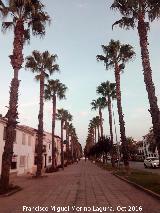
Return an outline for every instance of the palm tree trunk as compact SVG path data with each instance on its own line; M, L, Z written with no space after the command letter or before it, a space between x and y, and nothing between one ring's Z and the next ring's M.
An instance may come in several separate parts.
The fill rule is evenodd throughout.
M111 142L113 145L113 135L112 122L112 112L111 103L111 99L109 95L108 97L108 108L109 118L110 132Z
M146 24L144 20L144 16L141 12L139 15L138 27L138 31L140 40L141 54L143 70L144 80L146 86L146 90L147 90L150 107L149 113L150 112L152 118L153 130L157 146L160 147L160 114L157 102L157 98L155 94L155 87L152 78L152 71L151 67L150 62L148 47L148 43L147 28ZM160 151L159 152L159 161L160 159ZM158 149L160 150L160 148Z
M103 123L102 112L101 108L99 108L99 112L100 122L101 136L102 138L103 136Z
M69 135L68 128L67 126L66 133L66 151L67 161L67 165L69 162Z
M99 128L100 126L98 124L97 128L98 134L98 141L100 138L100 129Z
M52 166L53 172L56 168L56 155L55 150L56 152L55 148L56 150L55 141L55 127L56 113L56 96L54 93L52 102L53 106L53 110L52 121Z
M73 137L71 135L71 152L72 164L73 162L74 158L73 160L73 153L74 155L73 151L74 153L73 146Z
M115 167L114 155L113 150L113 137L112 122L112 112L111 103L111 99L109 95L108 96L108 106L109 120L110 131L111 143L112 148L111 149L111 159L112 167Z
M41 173L43 161L43 155L42 157L43 151L43 115L44 99L44 72L42 69L40 79L40 106L38 118L39 122L38 127L38 137L37 154L37 168L36 175L37 177L41 176Z
M64 158L63 145L63 125L64 123L62 119L61 122L61 166L63 170L64 168Z
M124 164L127 170L128 170L129 165L129 161L128 161L129 159L127 145L125 130L125 126L124 117L122 109L121 98L120 81L120 70L118 64L115 64L115 74L116 88L117 104L117 106L119 117L120 130L122 146L122 150L123 156Z
M2 156L2 166L0 183L0 187L3 193L3 191L7 191L9 187L9 176L12 159L13 151L13 145L15 137L15 131L17 122L18 114L17 107L18 109L18 93L19 85L18 74L23 62L24 61L22 52L23 50L24 41L23 34L24 36L24 31L23 20L18 20L14 30L14 33L13 53L10 57L11 61L11 64L14 70L14 77L11 82L10 92L9 109L6 116L8 120L6 128L6 138L3 155Z
M96 127L94 128L95 136L95 143L96 145L97 136L96 131Z

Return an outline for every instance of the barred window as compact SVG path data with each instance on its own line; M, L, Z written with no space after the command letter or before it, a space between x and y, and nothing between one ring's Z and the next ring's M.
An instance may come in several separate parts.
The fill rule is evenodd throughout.
M25 156L20 156L20 167L25 167Z

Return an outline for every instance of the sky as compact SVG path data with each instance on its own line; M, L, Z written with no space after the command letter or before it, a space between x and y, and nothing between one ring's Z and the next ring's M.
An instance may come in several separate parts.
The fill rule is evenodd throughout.
M152 125L150 115L148 111L149 105L143 77L138 35L136 29L127 31L116 27L112 31L112 24L121 17L117 12L110 10L112 0L50 0L42 0L46 6L46 10L52 19L51 25L46 27L46 35L44 39L31 37L30 45L24 45L24 58L29 55L34 50L43 51L47 50L52 54L58 54L57 62L60 67L60 73L53 74L52 79L58 79L68 87L66 95L66 100L58 101L57 108L63 108L68 110L73 116L73 125L75 126L80 143L84 146L87 135L89 121L99 113L91 110L90 102L99 97L96 93L96 88L100 83L108 80L114 83L114 74L113 70L106 71L104 65L96 60L96 54L102 54L101 45L108 44L111 39L119 40L123 43L128 43L132 45L136 53L135 59L127 65L121 77L122 104L126 128L126 135L131 136L136 140L141 140L143 135L144 136ZM18 107L20 123L37 128L38 121L39 101L39 85L34 79L34 74L25 70L24 63L22 68L19 73L20 84L19 93L19 105ZM1 94L0 97L0 112L3 116L7 112L7 108L9 100L9 89L11 80L13 76L13 70L10 64L10 60L8 56L12 54L13 42L13 32L10 31L5 34L0 33L1 47L0 56L1 60L0 75L1 82L0 87ZM159 58L160 46L159 38L160 30L159 24L156 20L151 26L149 34L149 47L152 70L153 70L153 79L156 89L156 95L160 101L160 62ZM44 127L46 131L51 131L51 126L52 104L49 102L45 102L44 109ZM107 108L103 110L104 126L105 135L109 135L108 113ZM116 125L119 141L119 124L115 100L114 106ZM56 121L56 134L60 136L60 122Z

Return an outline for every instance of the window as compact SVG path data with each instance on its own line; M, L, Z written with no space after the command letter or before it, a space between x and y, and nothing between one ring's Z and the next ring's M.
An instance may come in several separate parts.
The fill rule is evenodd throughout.
M51 156L49 156L48 159L48 163L51 163Z
M31 136L28 136L28 146L31 146Z
M13 155L12 158L11 166L11 170L16 169L17 169L17 155Z
M3 140L6 140L6 127L4 127L3 136Z
M49 151L50 149L50 143L49 145Z
M25 145L25 134L23 132L22 137L22 144Z
M20 167L25 167L25 156L20 156Z

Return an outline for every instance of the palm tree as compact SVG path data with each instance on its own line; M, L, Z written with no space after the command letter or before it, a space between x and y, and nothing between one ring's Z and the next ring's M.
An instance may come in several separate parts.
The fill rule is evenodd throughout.
M135 52L133 51L133 47L128 44L121 44L120 41L117 41L111 40L109 44L110 45L102 45L102 48L105 55L97 55L97 60L100 61L104 61L106 68L106 69L113 68L114 68L115 79L116 85L116 90L117 106L119 117L120 131L122 144L123 150L124 166L125 164L126 170L129 167L128 154L126 139L125 129L125 125L123 113L122 108L121 98L120 79L120 75L125 66L125 62L126 63L133 59Z
M110 130L111 142L113 145L113 138L112 123L112 110L111 103L112 105L112 100L116 98L116 85L115 83L111 83L109 81L105 82L104 82L100 84L97 88L97 94L99 94L108 99L107 103L109 115L109 120Z
M152 71L150 61L148 46L149 45L148 40L148 35L149 25L148 19L150 20L149 21L153 21L158 17L159 19L160 15L160 4L159 0L138 0L134 1L124 0L114 0L114 2L111 7L111 8L119 11L123 17L118 21L115 22L114 25L119 25L120 27L128 29L133 28L131 29L137 28L138 30L139 38L140 42L141 54L143 70L144 80L146 86L146 90L147 90L150 107L149 113L150 112L152 118L153 130L155 137L156 143L158 148L159 156L159 160L160 158L160 133L159 135L160 129L160 113L159 108L157 102L157 98L155 94L155 87L152 78Z
M63 131L65 122L68 118L69 112L66 110L62 108L63 109L58 109L58 113L56 115L56 119L61 121L61 166L63 170L64 168L64 157L63 144L64 140L63 142Z
M94 128L95 134L95 143L100 139L100 133L99 128L101 124L101 120L99 116L96 116L95 118L94 116L90 122L90 126ZM96 129L98 133L98 140L96 140L97 139L96 136Z
M44 10L44 5L38 0L37 1L33 0L8 0L5 6L6 1L0 1L1 13L3 17L8 17L10 21L2 21L2 28L4 32L8 29L13 29L14 33L13 52L10 56L11 62L14 72L14 76L11 82L10 93L9 107L8 112L6 116L8 120L6 130L6 140L3 154L2 159L1 186L2 191L7 191L9 187L9 173L12 159L13 151L13 146L15 130L17 122L18 117L18 113L17 109L18 105L18 96L19 82L20 82L18 78L20 69L21 69L24 60L23 55L23 51L24 43L30 40L30 30L34 36L39 35L37 36L43 37L45 34L45 27L48 22L50 22L50 18Z
M40 81L40 106L38 118L39 122L38 127L38 136L37 155L37 168L36 175L37 177L41 176L42 163L43 157L42 158L43 140L43 120L44 92L45 79L49 78L49 75L52 75L55 71L59 71L59 66L55 63L56 61L57 55L52 55L47 51L41 53L38 51L34 50L30 56L26 57L26 63L25 68L31 71L37 75L35 77L37 81Z
M74 130L73 124L71 123L69 123L67 127L68 134L67 135L67 139L69 147L68 153L69 151L68 156L68 160L72 160L73 159L72 150L72 143L69 142L73 142L71 140L72 134Z
M64 128L66 131L66 150L67 164L69 163L69 131L70 123L68 123L72 121L72 116L68 111L68 115L66 117Z
M74 150L73 137L74 137L76 133L75 134L76 131L72 123L69 124L68 132L69 130L69 135L71 139L70 138L71 145L70 143L71 149L71 160L73 164L73 153L74 155L73 151L74 152L73 148Z
M93 100L91 103L92 108L93 110L97 110L98 108L100 120L101 122L100 126L101 132L101 138L103 135L103 124L102 109L103 109L107 106L106 103L105 99L101 97L100 96L97 100Z
M116 98L116 85L115 83L111 83L108 81L106 82L104 82L100 84L97 88L97 93L101 95L106 98L107 98L107 102L109 117L110 134L111 139L111 143L112 147L111 152L112 160L111 158L113 168L115 166L114 162L113 145L113 138L112 121L112 100Z
M55 132L55 128L56 112L56 107L57 97L60 100L65 99L65 95L67 88L67 87L58 80L48 80L48 82L45 86L45 100L52 100L52 111L53 109L52 118L52 170L54 171L56 168L56 159L55 152L56 150L54 138Z

